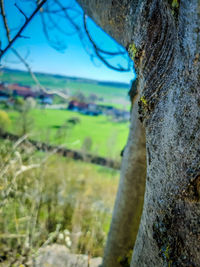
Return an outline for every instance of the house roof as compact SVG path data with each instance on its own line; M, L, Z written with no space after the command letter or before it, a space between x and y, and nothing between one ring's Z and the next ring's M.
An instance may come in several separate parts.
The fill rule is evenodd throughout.
M15 92L19 95L22 96L30 96L34 97L37 95L33 92L32 92L30 87L26 86L22 86L18 84L9 84L8 86L8 90Z

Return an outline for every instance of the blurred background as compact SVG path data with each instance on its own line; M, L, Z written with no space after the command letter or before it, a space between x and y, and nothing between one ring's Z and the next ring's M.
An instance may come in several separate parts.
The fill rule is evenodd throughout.
M53 243L64 245L73 253L89 255L91 257L101 257L109 228L119 177L119 171L124 148L128 136L130 112L130 103L128 93L136 75L131 61L126 51L103 31L92 21L84 15L81 9L75 1L47 0L32 19L28 21L34 11L42 1L26 0L1 1L0 39L1 45L0 89L0 200L0 266L29 266L31 257L35 255L39 249ZM20 29L27 23L25 30L19 34ZM16 41L12 42L16 36Z

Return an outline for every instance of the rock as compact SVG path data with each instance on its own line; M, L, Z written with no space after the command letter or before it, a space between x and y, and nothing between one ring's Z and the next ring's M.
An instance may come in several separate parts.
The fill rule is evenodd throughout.
M39 250L38 256L33 260L32 266L35 267L97 267L101 266L102 258L98 257L99 258L93 258L89 260L89 265L88 262L88 257L87 255L83 255L71 254L67 248L65 246L61 245L53 244L53 245L45 247L45 248Z

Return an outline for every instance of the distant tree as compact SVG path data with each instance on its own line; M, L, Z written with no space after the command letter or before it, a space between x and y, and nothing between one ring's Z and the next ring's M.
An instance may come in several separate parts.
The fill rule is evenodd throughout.
M88 96L88 100L92 102L96 102L98 100L98 96L95 94L93 93Z
M0 111L0 134L2 134L6 132L11 123L10 119L8 115L5 111L1 110Z
M85 94L80 91L77 91L73 96L74 99L81 102L85 102L86 101L86 97Z
M19 113L19 117L16 123L17 123L16 128L17 128L20 135L24 135L28 133L33 129L34 121L33 117L31 114L32 107L34 104L32 100L33 99L22 100L24 99L18 98L20 99L16 99L15 104L16 109Z
M23 110L25 104L25 100L22 98L18 97L14 99L14 109L20 112Z

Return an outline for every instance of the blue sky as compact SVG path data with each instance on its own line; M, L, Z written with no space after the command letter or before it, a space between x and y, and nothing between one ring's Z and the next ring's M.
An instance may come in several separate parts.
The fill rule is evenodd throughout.
M77 34L68 36L64 35L53 29L50 32L54 39L60 40L67 47L62 51L58 51L50 46L44 34L42 29L40 16L36 16L23 33L29 39L20 38L15 42L14 46L27 61L33 70L41 72L61 74L71 76L82 77L102 80L117 81L129 83L135 76L133 71L127 73L117 72L106 67L100 60L96 59L92 61L90 56L86 52ZM34 6L30 1L24 0L8 0L10 1L5 1L8 18L8 23L13 31L10 33L14 35L16 29L23 23L24 19L23 15L19 13L17 9L14 5L15 1L28 15ZM93 22L89 22L89 28L91 33L98 45L104 49L111 51L115 51L117 46L114 40L109 37L96 26ZM8 52L2 62L5 66L20 69L25 69L22 63L19 62L12 52ZM55 17L56 22L65 30L66 29L71 31L71 26L59 18ZM127 62L121 57L110 60L116 64L123 64ZM6 33L2 32L3 31L0 23L0 32L1 36ZM66 4L67 0L61 0L61 2ZM4 38L2 46L6 45ZM75 3L71 0L73 8ZM89 46L87 42L87 49Z

